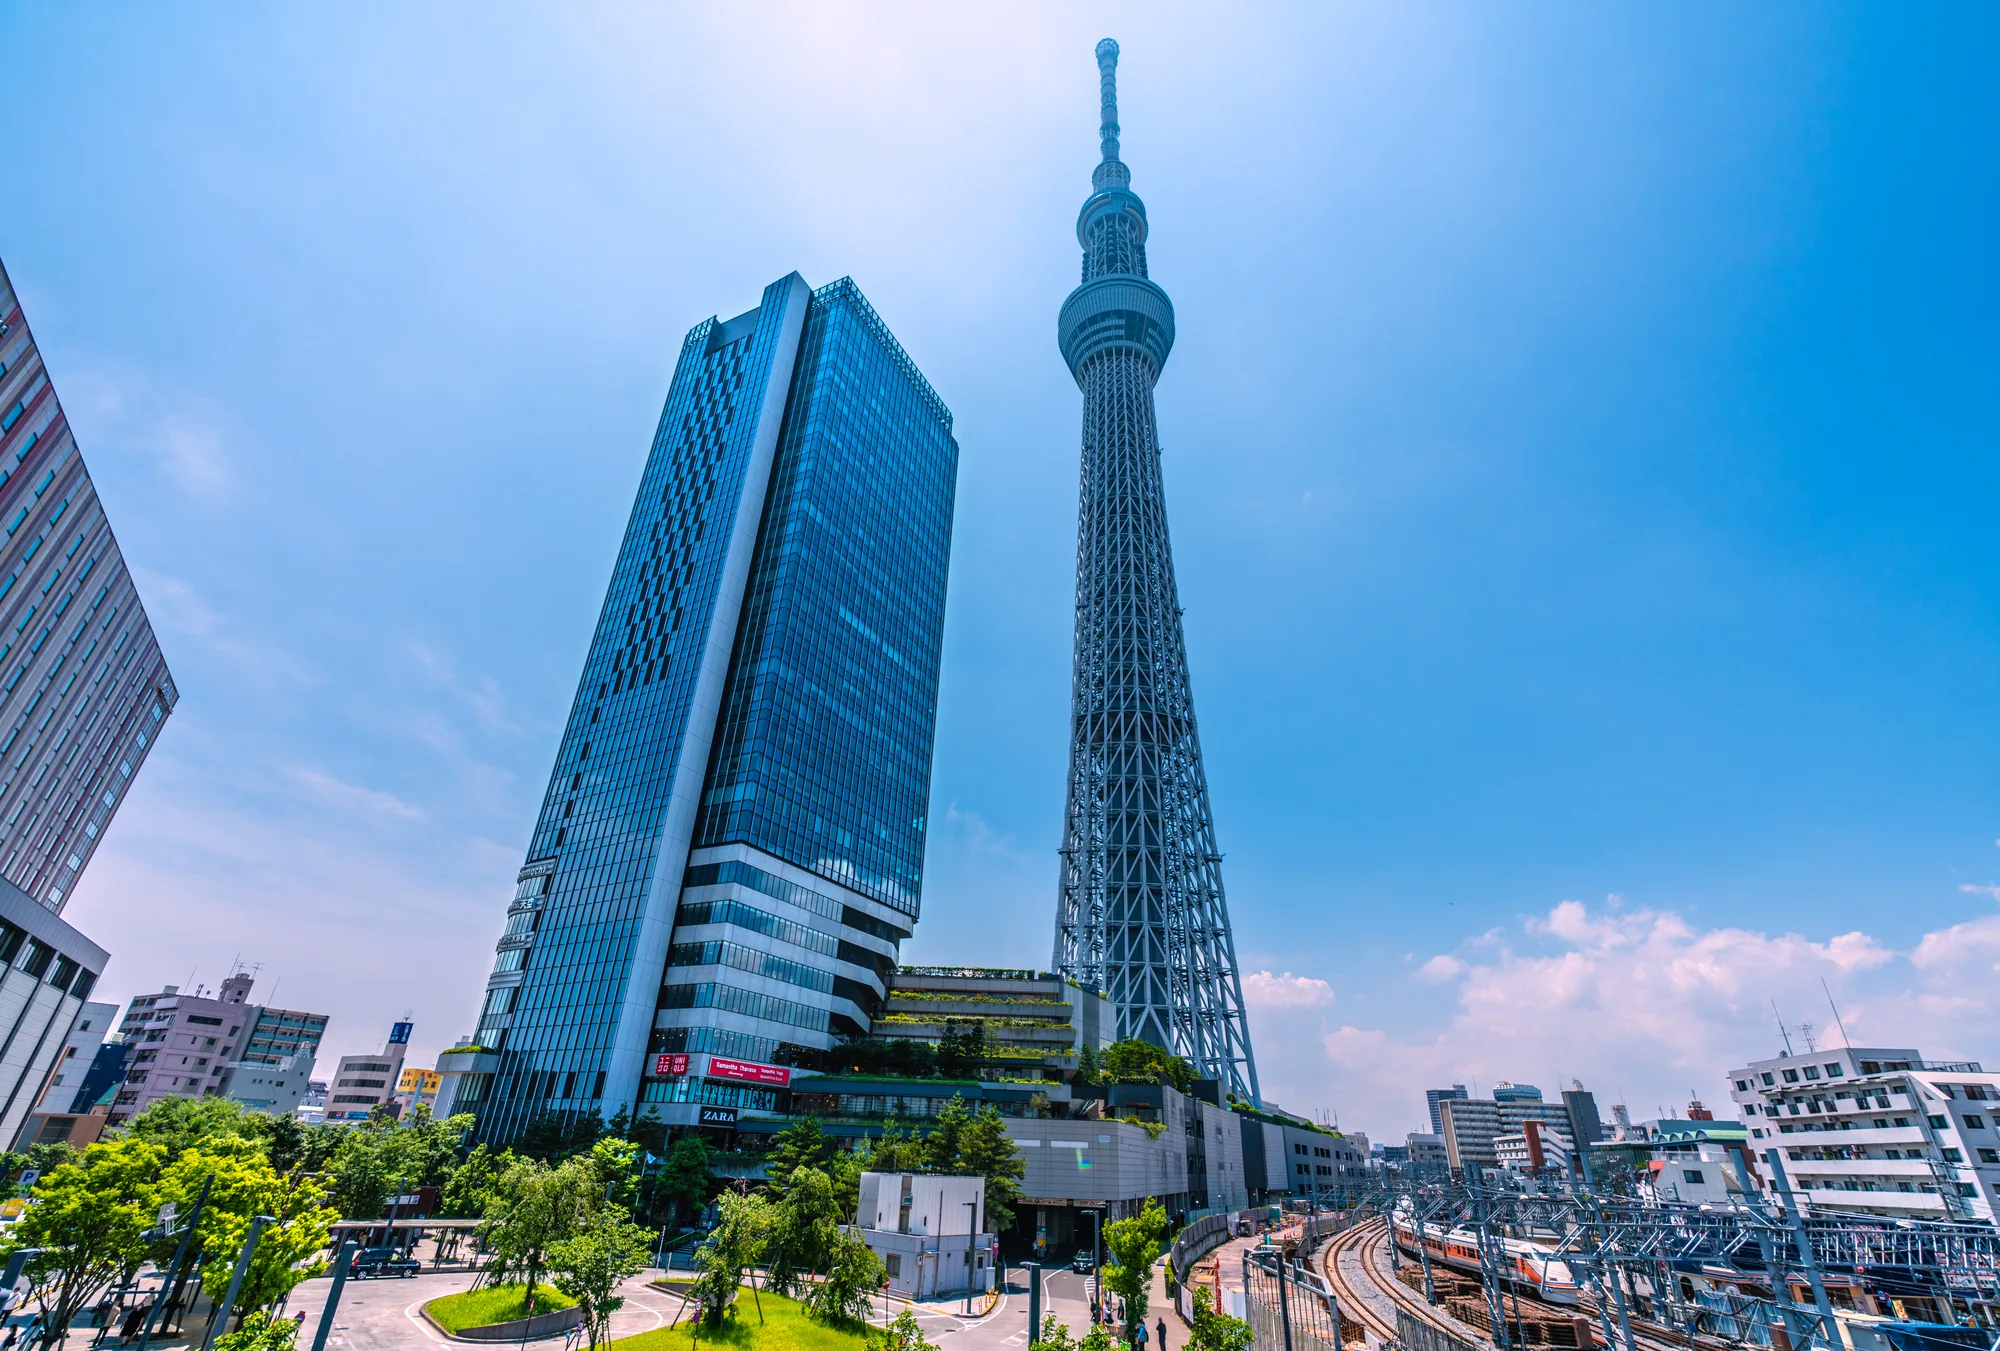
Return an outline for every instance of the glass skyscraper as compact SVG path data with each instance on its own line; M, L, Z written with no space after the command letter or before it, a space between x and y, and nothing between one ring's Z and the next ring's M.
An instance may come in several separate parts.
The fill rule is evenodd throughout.
M177 692L4 266L0 268L0 789L0 877L51 910L60 912L177 700Z
M478 1112L482 1139L509 1139L537 1116L632 1110L678 1125L777 1108L792 1065L870 1027L918 914L957 454L949 412L850 279L812 291L796 273L770 285L754 311L697 325L686 337L502 937L471 1049L448 1054L439 1067L464 1072L450 1109Z

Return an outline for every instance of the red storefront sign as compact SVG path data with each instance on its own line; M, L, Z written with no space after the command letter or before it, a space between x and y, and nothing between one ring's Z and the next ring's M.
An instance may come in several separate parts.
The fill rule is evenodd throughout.
M689 1067L689 1056L684 1053L668 1053L658 1055L654 1072L656 1076L669 1077L686 1075Z
M786 1068L711 1055L707 1071L708 1077L743 1081L778 1087L788 1087L791 1071Z

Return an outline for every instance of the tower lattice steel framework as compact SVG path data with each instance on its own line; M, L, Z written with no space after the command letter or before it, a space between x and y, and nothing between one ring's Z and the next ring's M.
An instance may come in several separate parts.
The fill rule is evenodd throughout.
M1076 227L1083 254L1082 281L1060 310L1058 344L1084 396L1071 743L1054 965L1061 974L1107 993L1117 1011L1119 1033L1168 1048L1241 1097L1259 1099L1192 700L1162 484L1153 390L1174 339L1173 310L1166 293L1146 277L1146 212L1119 154L1115 85L1118 45L1107 38L1095 48L1100 73L1102 157Z

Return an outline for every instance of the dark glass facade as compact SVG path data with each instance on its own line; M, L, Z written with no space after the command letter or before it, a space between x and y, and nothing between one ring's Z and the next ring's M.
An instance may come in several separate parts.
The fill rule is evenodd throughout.
M917 914L956 457L948 412L850 280L809 292L795 274L768 287L758 309L725 323L709 319L687 335L508 919L474 1041L487 1050L454 1105L480 1113L482 1138L505 1139L539 1115L633 1107L676 1122L706 1105L768 1111L778 1102L772 1088L709 1078L710 1055L776 1067L867 1026ZM691 1058L664 1075L661 1056Z
M816 293L808 321L732 678L696 835L697 847L743 841L860 891L916 921L920 888L956 458L947 412L851 281L842 280Z

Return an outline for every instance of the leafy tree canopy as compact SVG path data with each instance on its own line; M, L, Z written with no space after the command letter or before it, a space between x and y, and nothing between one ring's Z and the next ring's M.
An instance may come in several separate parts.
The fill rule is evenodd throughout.
M556 1288L583 1309L583 1326L592 1350L609 1341L610 1316L626 1302L618 1292L621 1282L645 1268L648 1233L632 1223L621 1211L608 1207L599 1210L589 1223L574 1236L550 1245L547 1256Z
M1135 1038L1117 1041L1096 1057L1103 1076L1108 1081L1127 1083L1166 1084L1182 1092L1188 1092L1195 1076L1192 1068L1186 1060L1148 1042Z
M781 1194L799 1168L820 1168L831 1153L831 1147L817 1118L809 1115L796 1119L775 1137L766 1157L767 1169L771 1190L776 1194Z
M1116 1264L1106 1269L1104 1278L1106 1286L1125 1301L1128 1332L1145 1318L1153 1264L1163 1251L1168 1219L1157 1199L1150 1199L1140 1215L1112 1222L1104 1227L1104 1244Z
M1188 1344L1192 1351L1249 1351L1254 1339L1254 1332L1248 1322L1214 1310L1211 1291L1198 1285L1193 1292L1193 1322Z
M160 1146L145 1140L124 1139L91 1145L76 1160L54 1167L34 1188L35 1201L14 1228L9 1247L42 1248L25 1267L31 1293L43 1313L44 1346L61 1341L62 1329L128 1269L135 1269L148 1253L148 1243L142 1236L154 1220L161 1197L158 1179L165 1153Z

